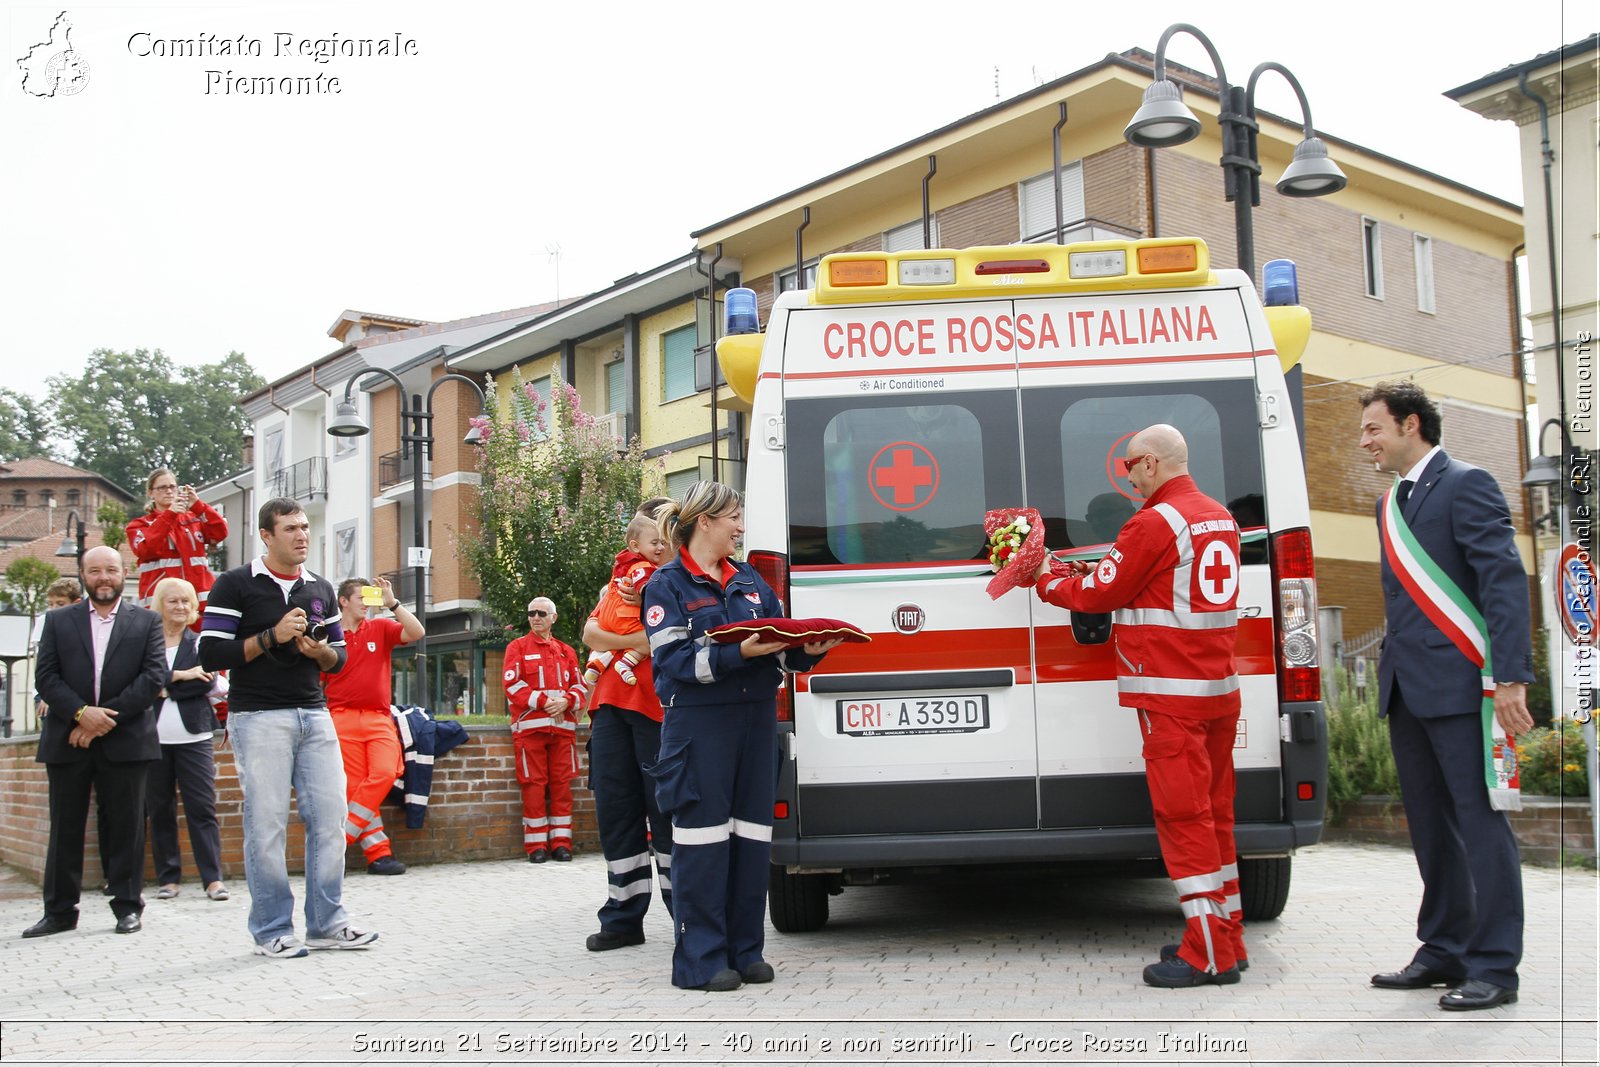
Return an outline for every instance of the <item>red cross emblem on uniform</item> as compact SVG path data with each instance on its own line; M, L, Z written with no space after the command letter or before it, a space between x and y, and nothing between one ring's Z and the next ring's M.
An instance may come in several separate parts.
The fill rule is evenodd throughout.
M1226 541L1215 540L1208 543L1202 551L1199 568L1200 592L1208 603L1220 605L1228 603L1237 591L1239 573L1237 560Z
M937 491L940 479L939 466L932 453L919 444L901 441L886 445L875 454L869 464L868 488L878 502L890 510L911 511L923 507L932 500Z

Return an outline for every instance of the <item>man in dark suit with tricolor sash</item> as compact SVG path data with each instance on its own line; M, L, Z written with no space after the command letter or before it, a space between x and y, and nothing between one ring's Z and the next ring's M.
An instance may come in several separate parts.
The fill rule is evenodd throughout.
M1439 1007L1455 1011L1491 1008L1516 1001L1524 922L1519 852L1505 810L1518 802L1495 758L1505 735L1517 735L1534 726L1526 705L1526 685L1533 680L1528 586L1503 492L1488 472L1450 457L1439 446L1441 423L1438 408L1414 382L1381 383L1362 395L1360 446L1398 482L1377 503L1387 624L1379 665L1379 715L1387 718L1409 829L1424 887L1418 918L1419 946L1411 963L1400 971L1372 976L1372 985L1392 990L1448 986Z

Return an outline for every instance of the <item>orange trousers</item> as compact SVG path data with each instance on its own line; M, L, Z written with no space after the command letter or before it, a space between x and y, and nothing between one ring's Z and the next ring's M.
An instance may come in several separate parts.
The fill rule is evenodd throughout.
M397 728L390 711L338 709L330 713L339 742L345 771L348 806L345 835L347 845L358 842L368 863L393 853L379 813L381 804L403 772L403 752Z

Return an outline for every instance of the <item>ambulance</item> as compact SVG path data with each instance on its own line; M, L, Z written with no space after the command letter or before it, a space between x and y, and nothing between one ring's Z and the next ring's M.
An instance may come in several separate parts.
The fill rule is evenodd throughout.
M1059 559L1099 560L1142 500L1118 466L1129 436L1150 424L1169 423L1185 435L1198 488L1230 508L1242 531L1240 572L1215 578L1239 584L1238 660L1243 706L1234 747L1242 906L1246 919L1275 918L1287 903L1293 850L1321 838L1328 745L1319 679L1316 601L1305 470L1284 376L1309 338L1310 314L1298 306L1289 262L1268 264L1266 308L1246 273L1212 267L1204 241L1187 238L836 254L821 259L815 289L780 294L761 332L750 289L727 293L728 333L717 345L725 378L751 406L745 502L745 556L782 597L791 618L840 618L870 633L871 642L843 645L781 692L770 918L781 932L817 930L827 922L829 898L847 888L955 870L997 875L1043 865L1162 874L1134 712L1118 705L1109 616L1081 616L1041 603L1026 584L991 600L984 516L991 508L1035 507L1044 519L1046 543Z

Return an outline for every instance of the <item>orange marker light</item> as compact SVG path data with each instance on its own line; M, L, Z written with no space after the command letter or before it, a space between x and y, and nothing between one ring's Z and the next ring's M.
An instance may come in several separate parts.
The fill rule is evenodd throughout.
M1141 274L1171 273L1196 270L1197 264L1197 251L1194 245L1175 245L1173 246L1147 247L1138 248L1138 266Z
M877 285L886 285L888 278L887 260L847 260L830 262L829 267L830 284L835 287L843 287Z

